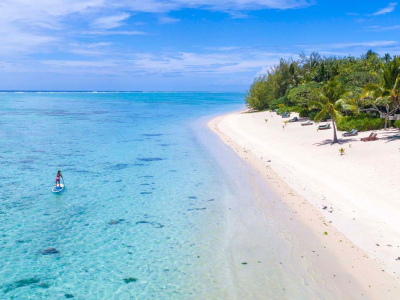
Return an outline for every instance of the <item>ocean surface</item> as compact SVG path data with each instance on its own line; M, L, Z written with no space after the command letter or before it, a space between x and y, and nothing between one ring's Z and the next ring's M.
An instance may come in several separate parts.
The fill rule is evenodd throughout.
M220 254L215 252L213 246L223 234L224 202L230 186L204 145L208 141L203 137L200 143L195 123L211 115L221 114L244 107L244 94L202 93L0 93L0 299L200 299L227 287L229 275L221 263L218 274L210 269ZM66 188L60 196L51 192L57 170L62 170Z
M0 93L0 299L78 299L82 300L109 299L171 300L258 299L344 299L321 279L322 272L306 259L305 241L292 233L285 222L291 216L279 199L258 175L211 131L205 127L211 117L244 108L244 95L225 93L77 93ZM58 170L62 170L66 189L61 195L51 192Z

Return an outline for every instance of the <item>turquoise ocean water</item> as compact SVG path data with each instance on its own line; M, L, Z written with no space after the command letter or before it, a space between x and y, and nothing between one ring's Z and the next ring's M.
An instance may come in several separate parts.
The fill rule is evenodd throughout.
M1 93L0 101L0 299L187 299L191 299L207 293L205 289L221 284L206 268L209 258L202 262L203 257L213 257L211 247L213 236L219 235L218 222L223 218L221 198L226 194L227 183L197 137L193 122L211 114L220 114L244 107L242 94L182 93ZM51 194L51 190L58 169L63 171L66 189L62 195ZM54 248L49 254L44 250Z

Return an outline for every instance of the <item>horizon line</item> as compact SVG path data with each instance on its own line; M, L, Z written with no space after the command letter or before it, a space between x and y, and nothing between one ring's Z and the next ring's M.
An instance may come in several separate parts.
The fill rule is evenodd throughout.
M0 90L0 93L246 93L243 91L244 92L228 91L126 91L120 90L122 91L115 90L117 91L109 90L111 91L106 90L102 91L102 90L95 91L97 90Z

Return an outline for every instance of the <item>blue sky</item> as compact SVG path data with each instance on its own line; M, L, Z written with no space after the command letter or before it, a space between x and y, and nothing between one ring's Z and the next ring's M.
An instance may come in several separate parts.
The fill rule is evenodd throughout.
M256 75L264 73L281 58L297 57L299 53L317 51L324 55L359 55L371 49L381 54L388 53L395 55L400 51L400 20L399 16L400 6L395 2L380 1L274 0L109 0L0 0L0 90L128 90L163 91L245 91Z

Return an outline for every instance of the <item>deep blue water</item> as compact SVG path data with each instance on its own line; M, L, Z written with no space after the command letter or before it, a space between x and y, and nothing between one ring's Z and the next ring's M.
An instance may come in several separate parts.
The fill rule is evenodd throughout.
M204 292L201 277L206 276L199 261L207 255L209 235L218 234L214 221L220 217L221 201L226 185L216 166L196 136L192 123L196 120L211 114L219 114L243 107L244 94L178 93L1 93L0 101L0 299L163 299L190 299ZM66 189L61 195L52 194L51 189L58 169L63 171ZM54 248L49 254L44 250Z

